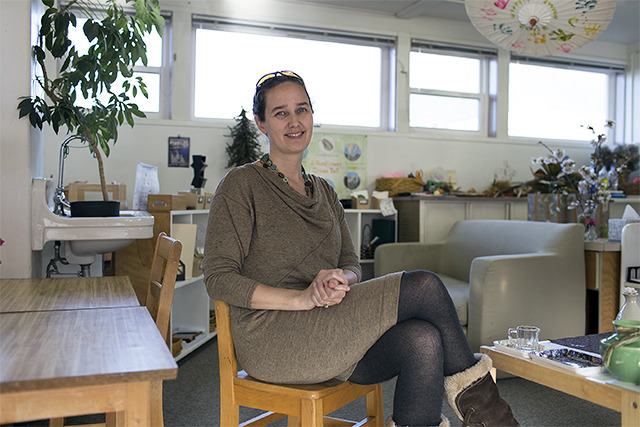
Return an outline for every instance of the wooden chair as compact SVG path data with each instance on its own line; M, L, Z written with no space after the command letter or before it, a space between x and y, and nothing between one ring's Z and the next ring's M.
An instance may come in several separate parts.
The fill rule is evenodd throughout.
M267 412L245 422L240 426L264 426L288 415L288 426L299 426L310 427L330 425L335 426L348 426L359 425L380 426L384 425L382 390L382 385L359 385L349 382L330 381L325 383L306 385L286 385L265 383L252 378L238 368L230 326L229 307L227 303L215 300L215 311L219 356L220 384L220 426L239 426L239 406L256 408ZM358 422L352 422L324 416L366 395L366 418Z
M175 286L177 273L182 247L181 242L168 236L162 231L157 238L150 274L145 305L156 324L161 335L170 348L169 332L170 322L170 313ZM163 426L162 397L162 381L156 381L151 383L151 426ZM115 426L118 413L106 413L106 426ZM64 418L50 419L50 427L57 427L64 426Z

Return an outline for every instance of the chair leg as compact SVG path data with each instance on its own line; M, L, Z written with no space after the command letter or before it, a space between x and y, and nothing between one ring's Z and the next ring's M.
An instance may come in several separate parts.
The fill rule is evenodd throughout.
M226 390L220 389L220 426L239 426L239 405L235 404L233 397L230 390Z
M302 426L307 427L323 427L324 423L323 414L323 403L321 400L313 399L314 400L306 399L301 400L301 422Z
M382 388L382 384L378 384L375 386L375 390L367 394L366 399L366 411L368 420L376 419L375 420L374 424L382 426L384 422L383 392Z

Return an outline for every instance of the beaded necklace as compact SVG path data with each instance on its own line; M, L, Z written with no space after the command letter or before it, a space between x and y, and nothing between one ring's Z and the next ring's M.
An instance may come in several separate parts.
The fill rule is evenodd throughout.
M268 169L277 174L285 183L289 184L288 180L283 173L278 170L276 165L270 160L268 153L265 153L259 160L262 164L264 168ZM312 197L314 193L314 187L313 183L306 173L304 168L305 167L301 166L301 170L303 179L304 179L305 191L307 197Z

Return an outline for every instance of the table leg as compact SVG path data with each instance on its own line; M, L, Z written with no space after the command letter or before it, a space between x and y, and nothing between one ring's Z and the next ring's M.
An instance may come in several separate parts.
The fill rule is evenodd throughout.
M151 422L151 426L156 427L163 427L164 425L163 421L162 392L162 381L154 381L151 383L150 398Z
M640 426L640 394L629 390L622 391L621 414L621 425L624 427L628 426L632 427Z
M116 422L118 427L150 426L150 399L151 393L150 386L150 382L137 382L135 383L127 383L126 390L126 400L124 417L116 416Z
M491 376L492 376L494 382L498 381L497 380L497 369L494 367L492 367L490 371Z

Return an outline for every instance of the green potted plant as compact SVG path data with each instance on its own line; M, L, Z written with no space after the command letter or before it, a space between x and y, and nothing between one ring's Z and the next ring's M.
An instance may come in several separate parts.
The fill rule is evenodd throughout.
M138 60L147 65L146 46L142 37L155 29L161 36L164 23L157 0L103 0L104 9L95 10L96 1L90 0L72 0L62 5L53 0L41 0L46 8L41 18L37 44L32 47L34 56L41 69L41 75L35 78L43 94L20 98L18 109L20 118L27 116L33 128L42 129L43 124L49 124L56 134L65 126L68 133L87 143L97 161L103 200L108 201L102 153L108 158L111 149L110 144L115 144L118 137L118 128L125 123L134 126L134 117L146 117L131 99L140 92L147 97L146 86L140 77L133 77L133 68ZM79 53L69 38L69 27L77 25L76 10L88 18L82 29L89 43L88 51L83 54ZM75 101L81 97L94 100L90 109L77 105ZM133 5L133 11L130 15L122 8L121 3ZM113 84L120 75L124 78L121 90ZM108 102L99 101L97 94L108 94Z

